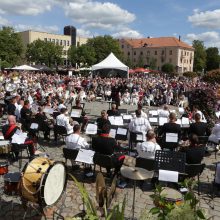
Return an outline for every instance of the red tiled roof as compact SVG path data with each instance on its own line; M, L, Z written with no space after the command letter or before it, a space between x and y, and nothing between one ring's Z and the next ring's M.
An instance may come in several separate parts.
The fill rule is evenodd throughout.
M193 47L182 41L179 41L177 38L173 37L161 37L157 38L150 38L132 39L122 39L122 41L124 41L134 48L147 47L181 47L190 49L194 49Z

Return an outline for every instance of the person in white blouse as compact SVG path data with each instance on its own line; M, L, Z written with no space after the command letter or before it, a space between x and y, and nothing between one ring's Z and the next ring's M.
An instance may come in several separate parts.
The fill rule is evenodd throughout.
M57 116L56 120L56 124L59 126L64 126L66 129L67 130L67 134L73 133L73 127L70 123L69 121L69 117L67 115L68 112L66 108L63 108L60 110L61 114Z
M81 137L80 134L81 126L77 124L75 126L74 124L73 131L74 133L69 135L69 136L66 137L66 147L70 149L88 149L89 147L89 145L85 139L86 138Z
M148 120L145 118L141 116L141 110L139 109L135 111L136 117L136 118L132 120L129 124L129 131L135 133L141 132L143 135L143 140L145 140L145 136L148 130L152 129L152 128Z
M210 142L214 142L214 143L218 144L220 140L220 121L218 121L213 128L211 134L208 139Z
M155 159L155 156L156 150L161 150L161 147L157 144L156 139L156 135L153 130L149 130L146 135L147 141L140 143L137 144L137 147L138 157L150 159Z
M159 117L164 117L168 118L168 117L170 113L170 111L167 105L164 105L163 109L159 111Z

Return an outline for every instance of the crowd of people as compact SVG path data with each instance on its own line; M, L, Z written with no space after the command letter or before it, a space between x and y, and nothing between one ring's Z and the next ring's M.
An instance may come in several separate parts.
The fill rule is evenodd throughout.
M171 78L165 75L148 75L140 77L136 76L128 78L104 78L93 76L84 77L82 76L68 76L56 74L36 73L24 72L19 73L9 72L3 72L0 74L1 84L0 91L1 107L0 115L8 114L8 121L3 130L4 138L10 140L16 130L21 129L28 132L29 136L24 144L28 144L30 155L34 155L34 147L35 135L31 125L34 121L38 123L40 128L44 133L44 139L49 141L51 130L54 130L54 137L56 142L60 127L64 127L69 135L66 139L66 146L69 148L83 148L88 149L89 145L85 139L80 136L80 133L85 131L88 119L81 105L83 101L91 102L96 101L112 101L112 106L111 110L105 110L101 111L101 117L97 118L98 133L98 137L94 137L92 141L92 147L97 152L115 156L115 166L119 171L124 159L124 155L120 151L120 147L114 139L110 137L109 133L111 128L111 124L108 117L113 116L120 116L119 110L121 104L130 105L137 105L135 116L128 125L130 139L132 139L134 133L142 133L144 137L142 143L137 144L137 152L140 157L154 158L155 151L165 147L166 133L177 133L177 143L169 142L169 148L175 149L177 144L181 141L189 140L188 147L199 147L198 137L210 135L210 140L214 141L218 144L219 136L219 126L218 121L212 132L208 130L207 123L200 121L204 116L202 112L196 107L191 111L188 106L187 93L196 88L209 88L216 89L218 85L211 85L200 80L192 80L182 77L175 77ZM142 109L143 106L163 106L158 115L169 119L169 121L162 126L156 131L149 121L148 116ZM168 105L172 105L183 108L182 117L186 117L192 122L187 133L183 133L179 124L176 123L177 119L176 114L170 111ZM70 117L69 106L71 105L71 109L80 110L80 117Z

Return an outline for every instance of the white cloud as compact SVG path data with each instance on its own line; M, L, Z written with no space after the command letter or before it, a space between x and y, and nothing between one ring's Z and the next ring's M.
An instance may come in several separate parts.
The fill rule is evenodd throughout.
M127 25L135 20L135 15L121 8L116 4L115 4L108 2L104 2L104 3L88 0L78 0L73 2L73 1L63 5L66 16L70 17L74 22L78 22L79 24L83 25L83 28L96 29L102 29L106 30L111 31L118 27L122 25L126 26Z
M0 2L0 6L1 8L0 13L16 14L23 15L37 15L46 11L50 11L52 6L55 2L52 0L1 0Z
M92 37L92 35L90 31L88 30L81 29L77 29L77 36L86 37Z
M128 29L125 29L116 33L112 34L113 37L118 38L128 38L126 37L133 38L141 38L143 37L138 31L127 28Z
M193 40L198 40L203 41L205 46L208 47L216 47L220 48L220 34L218 32L212 31L210 32L205 32L200 34L196 34L192 33L186 35L186 42L191 43L192 43Z
M18 31L24 31L29 30L38 31L52 33L57 33L59 31L59 27L55 25L51 26L34 25L31 25L17 24L19 25L15 25L15 30Z
M0 16L0 25L3 26L8 26L12 24L6 19Z
M198 9L195 9L193 15L188 17L188 21L190 21L193 25L193 26L209 28L210 29L219 29L220 27L220 9L218 9L211 11L200 12Z

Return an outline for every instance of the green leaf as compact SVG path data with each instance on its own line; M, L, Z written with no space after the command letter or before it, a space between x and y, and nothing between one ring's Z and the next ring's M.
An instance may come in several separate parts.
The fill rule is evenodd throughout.
M200 209L196 211L197 216L201 219L206 219L202 211Z
M151 209L150 212L151 213L154 215L159 213L160 211L161 210L157 207L155 207Z

